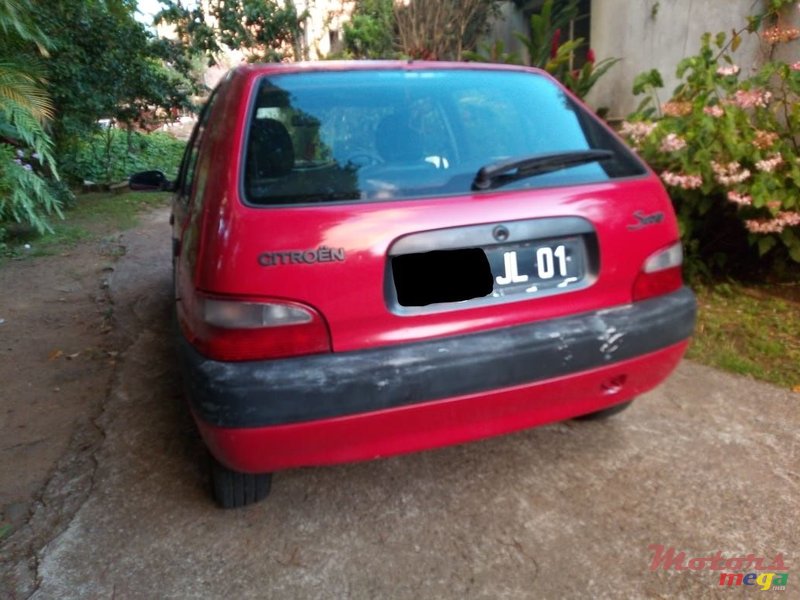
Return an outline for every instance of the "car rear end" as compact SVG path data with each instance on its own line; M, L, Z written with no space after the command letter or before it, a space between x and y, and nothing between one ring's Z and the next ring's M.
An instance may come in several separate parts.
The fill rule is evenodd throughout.
M634 398L664 381L682 357L694 324L695 298L682 284L679 234L669 200L657 178L594 116L547 75L531 69L459 64L403 63L336 63L242 68L233 74L209 118L209 135L201 151L202 189L196 189L196 215L178 284L182 358L192 410L208 447L223 466L241 473L263 473L291 467L362 460L472 440L606 409Z

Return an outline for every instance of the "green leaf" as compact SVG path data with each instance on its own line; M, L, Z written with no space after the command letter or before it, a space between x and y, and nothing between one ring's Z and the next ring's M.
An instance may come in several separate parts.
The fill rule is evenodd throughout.
M794 262L800 263L800 243L798 243L793 245L788 248L789 251L789 255Z
M763 256L773 248L777 243L775 239L772 235L767 235L758 239L757 244L759 255Z
M748 16L747 19L747 31L750 33L754 33L758 31L761 25L764 15L762 14L756 14L758 15Z
M736 52L739 47L740 47L742 40L741 36L734 32L734 35L731 42L731 50L732 52Z
M633 94L638 95L645 92L650 88L663 88L664 84L663 79L660 73L657 69L650 69L652 70L640 74L635 77L633 85Z

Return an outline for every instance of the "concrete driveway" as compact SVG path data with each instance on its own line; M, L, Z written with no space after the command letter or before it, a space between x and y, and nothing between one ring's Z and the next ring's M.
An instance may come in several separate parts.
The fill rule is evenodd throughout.
M171 347L169 235L165 212L161 212L122 239L127 249L109 282L123 351L110 393L95 424L98 434L64 460L45 492L27 533L11 539L17 550L28 543L30 558L10 564L7 597L44 599L97 598L607 598L728 597L731 591L719 585L719 570L650 570L653 544L685 552L687 557L763 555L766 567L779 552L788 568L787 597L799 597L797 517L800 513L799 396L790 392L685 362L663 387L639 399L632 409L605 423L567 422L463 446L360 464L276 473L271 497L264 503L236 511L220 511L210 502L203 450L183 407Z

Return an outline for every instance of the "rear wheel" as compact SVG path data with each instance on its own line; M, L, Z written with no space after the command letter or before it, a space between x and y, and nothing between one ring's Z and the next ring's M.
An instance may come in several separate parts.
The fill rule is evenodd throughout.
M220 464L217 460L212 458L211 469L211 475L214 498L219 506L226 509L246 506L262 500L267 497L270 491L272 474L268 473L260 473L256 474L244 473L232 470Z
M576 420L587 421L607 419L627 409L632 403L632 401L627 401L602 410L575 417Z

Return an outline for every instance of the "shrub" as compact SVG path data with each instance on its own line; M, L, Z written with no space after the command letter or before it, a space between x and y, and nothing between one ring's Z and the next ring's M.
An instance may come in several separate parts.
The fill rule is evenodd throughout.
M166 133L158 132L147 134L122 130L110 127L79 141L61 155L59 163L62 175L74 183L82 183L87 180L100 185L106 185L125 180L132 173L145 170L156 169L164 171L168 178L175 179L186 143Z
M774 46L800 37L800 31L778 27L768 14L750 18L748 27L728 38L725 33L703 35L700 53L682 60L676 70L681 82L671 99L660 107L652 102L654 88L662 86L660 74L655 70L638 76L633 93L651 93L622 127L622 132L667 184L677 211L692 270L707 273L741 273L746 268L780 267L788 257L800 264L800 203L797 192L800 181L800 62L789 64L771 58L754 74L746 77L732 58L745 31L760 32L764 42Z

